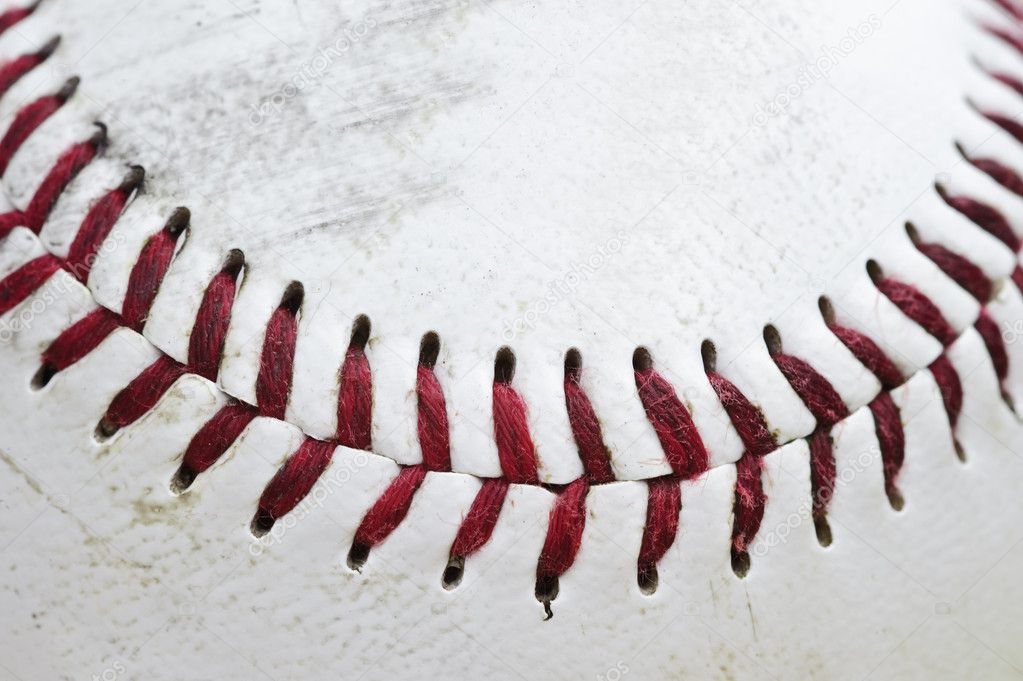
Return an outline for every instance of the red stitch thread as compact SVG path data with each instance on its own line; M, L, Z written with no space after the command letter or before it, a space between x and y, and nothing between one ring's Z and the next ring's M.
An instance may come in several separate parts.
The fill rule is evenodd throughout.
M710 383L744 445L744 453L736 464L736 482L733 507L734 516L732 534L733 561L740 572L748 569L746 553L761 524L765 509L767 498L764 492L761 475L763 467L762 457L776 449L776 443L767 426L762 414L742 393L735 385L713 370L708 370L707 375Z
M259 501L257 514L253 524L253 530L258 533L264 533L272 527L275 521L290 512L308 493L330 463L336 444L307 437L296 451L277 472L265 489Z
M135 166L119 187L109 192L92 206L84 218L70 247L65 263L65 268L82 283L86 283L104 240L123 211L132 193L140 187L145 173L141 167Z
M986 303L991 297L994 285L979 267L964 257L938 244L926 243L919 243L915 245L918 250L934 262L943 272L971 294L981 303Z
M990 76L1014 90L1018 94L1023 95L1023 82L1012 76L1003 72L988 72ZM981 114L983 115L988 116L987 114Z
M25 226L25 216L19 211L15 210L0 214L0 239L4 238L15 228L21 226Z
M571 363L566 359L564 385L566 405L569 421L582 463L589 481L595 485L613 481L615 477L611 467L609 450L604 443L598 419L593 408L580 383L582 367L578 352L573 356L571 352L569 357L575 359Z
M34 130L61 107L74 92L78 84L78 78L70 78L57 94L42 97L20 109L11 123L0 142L0 177L4 174L13 156Z
M292 382L294 357L297 334L297 320L296 315L301 299L296 300L289 296L289 291L299 290L291 287L285 293L281 303L271 316L266 328L259 372L256 383L256 393L258 409L261 415L284 420L287 404Z
M570 568L576 557L580 547L586 519L586 497L590 488L586 477L580 477L565 487L557 496L551 510L546 538L538 560L537 573L538 580L549 580L558 578Z
M827 428L848 416L848 409L840 396L830 383L806 362L793 356L778 352L772 355L776 364L809 411L813 414L819 424Z
M982 308L979 316L975 324L975 328L983 340L993 364L996 375L1000 383L1007 378L1009 366L1008 354L1001 334L996 323L987 310Z
M1000 39L1008 45L1023 54L1023 39L1021 39L1009 31L992 25L985 25L984 27L987 31Z
M671 477L663 477L647 481L648 489L648 500L646 521L637 562L637 574L639 585L648 594L657 588L657 564L674 542L677 534L681 504L681 487L679 481Z
M495 377L493 385L493 404L495 436L499 460L504 475L509 482L523 484L538 484L539 480L537 471L535 449L528 427L526 404L519 394L511 387L510 383L514 370L514 358L509 351L503 356L500 352L495 368Z
M196 475L206 470L216 462L256 416L256 411L248 405L241 403L233 403L223 407L192 438L183 457L182 469L178 476L180 487L188 487Z
M774 437L770 432L760 410L751 403L735 385L716 372L712 370L707 372L708 379L739 436L746 451L757 457L762 457L774 450L777 446Z
M441 387L432 367L420 362L417 368L416 390L418 405L418 433L424 466L431 471L450 471L450 459L449 428L446 410L446 403Z
M955 341L957 336L956 332L944 317L939 309L929 298L912 286L889 278L881 278L874 283L878 289L908 317L946 346Z
M0 315L4 314L19 304L46 282L54 273L60 269L60 261L50 255L43 255L28 262L9 274L0 281Z
M109 335L120 326L118 316L102 307L91 312L85 317L63 331L42 354L43 365L38 376L37 383L45 384L53 374L62 370L75 363L93 350Z
M954 433L962 406L963 396L961 383L958 374L945 354L941 354L929 367L941 394L950 425Z
M879 443L885 482L886 492L893 506L898 509L902 506L901 496L896 483L905 459L905 439L900 412L889 393L882 391L869 405L875 421L875 433Z
M36 234L40 232L42 226L60 195L81 170L93 160L106 141L106 129L101 125L99 130L90 140L73 145L60 156L36 191L24 212L26 226Z
M819 543L824 546L831 545L831 531L826 519L827 508L832 497L836 475L836 464L829 431L831 426L848 416L848 408L832 385L805 361L781 352L779 347L771 350L774 361L797 394L817 421L817 427L807 439L810 452L810 472L814 523Z
M450 553L452 559L462 559L473 554L489 541L498 519L510 485L505 479L491 478L484 481L462 523L452 545Z
M683 479L691 479L705 472L709 465L709 456L688 411L678 398L672 385L653 369L648 353L640 349L634 356L634 374L639 396L647 416L657 435L667 460L675 473Z
M364 562L371 548L383 541L397 528L407 515L415 494L425 479L427 471L422 465L404 466L399 473L366 514L355 534L348 562L353 569L358 569Z
M340 443L348 447L365 450L371 450L372 400L372 388L370 367L364 348L368 335L368 327L364 338L358 331L354 334L340 371L337 436Z
M762 482L763 458L746 451L736 463L736 480L733 507L732 550L733 562L748 561L748 550L760 527L764 515L767 499Z
M989 176L1007 189L1020 196L1023 196L1023 179L1015 171L995 160L986 158L976 159L970 159L970 163Z
M1013 282L1019 291L1023 294L1023 267L1017 265L1014 269L1010 277Z
M60 41L59 36L50 40L37 52L20 56L0 66L0 98L4 95L11 87L27 73L45 60L54 52Z
M939 193L946 203L993 236L1001 241L1015 253L1020 249L1020 241L1003 215L993 207L970 198L950 196L944 189L939 188Z
M1023 126L1012 118L995 113L989 112L985 112L981 114L990 121L1002 129L1018 141L1023 143Z
M812 500L814 518L818 520L824 518L828 506L832 498L837 474L837 469L828 426L819 424L807 439L810 451Z
M38 0L25 7L14 8L7 10L0 15L0 35L30 15L39 4Z
M901 372L873 340L859 332L832 322L828 322L828 327L832 332L850 351L860 362L878 378L885 390L890 390L902 384L905 380Z
M188 211L180 208L168 221L165 227L147 241L134 265L129 277L126 294L122 306L122 320L125 325L141 333L153 301L162 282L174 253L177 240L187 225Z
M123 389L115 397L108 408L97 429L98 434L108 437L121 428L133 423L154 407L171 385L186 372L185 368L169 356L163 355L144 370Z
M994 0L996 4L1000 6L1016 19L1023 20L1023 12L1015 4L1013 0Z
M196 316L189 342L188 362L191 370L211 381L215 381L226 337L237 287L237 278L244 261L240 251L236 251L229 256L224 268L213 277L207 287Z

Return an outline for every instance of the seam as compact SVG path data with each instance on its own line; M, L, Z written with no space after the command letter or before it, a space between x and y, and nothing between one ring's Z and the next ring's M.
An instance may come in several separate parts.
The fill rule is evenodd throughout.
M493 390L494 430L503 477L484 480L457 533L442 579L446 588L457 588L469 557L488 543L512 483L544 487L554 495L546 540L537 562L536 597L549 616L559 588L557 579L572 567L582 539L589 486L616 483L596 414L580 382L584 367L578 350L566 352L564 386L566 408L585 474L565 486L541 484L523 396L514 388L515 354L506 346L495 357ZM657 564L676 539L681 503L681 483L707 473L710 459L691 416L646 349L638 347L633 358L637 394L674 473L647 481L647 522L637 562L637 581L644 594L657 589ZM339 374L338 431L330 441L307 437L266 486L250 524L254 537L262 536L306 496L330 462L337 445L371 451L372 373L364 348L371 332L368 318L358 318ZM179 494L211 466L257 415L283 420L291 385L298 312L304 299L301 282L288 285L265 331L254 406L228 396L228 403L193 436L171 485ZM107 439L144 416L183 374L194 373L215 382L244 256L233 250L207 287L195 324L185 365L162 353L115 397L96 429L98 439ZM361 570L372 550L402 523L418 490L429 472L451 472L446 399L434 373L441 340L430 332L422 339L416 383L418 430L424 463L404 466L362 519L348 554L348 567ZM61 333L42 356L32 385L40 387L91 351L122 325L141 333L149 308L172 260L178 239L188 231L188 210L182 207L147 241L131 273L122 315L100 307ZM761 478L763 457L789 443L777 443L760 411L717 369L714 345L708 341L702 347L705 373L745 448L736 468L732 545L732 568L741 578L752 568L748 547L757 534L767 501ZM763 338L773 361L815 419L816 427L808 436L814 525L822 546L832 543L827 511L837 475L829 430L850 414L834 387L806 361L785 353L777 330L767 325ZM34 259L0 281L0 314L14 308L61 268L84 285L102 242L144 182L144 169L133 166L120 185L94 203L83 220L66 259L49 254ZM879 442L887 496L893 508L901 509L898 475L906 452L900 412L889 393L907 380L871 338L837 322L829 301L821 298L821 313L829 329L881 383L881 391L869 404ZM1010 281L1023 290L1023 270L1018 265L1009 278L993 283L974 262L942 245L923 242L910 226L913 245L982 305L974 326L986 346L1000 384L1007 378L1009 359L1001 336L986 307L994 292ZM38 234L61 193L106 146L105 126L92 137L67 149L47 175L25 210L0 215L0 238L21 225ZM930 299L909 284L887 277L875 261L866 265L878 291L946 348L961 338ZM0 175L21 144L75 92L76 77L57 92L24 106L0 143ZM1017 254L1021 243L1008 222L993 206L937 188L945 202ZM928 368L940 389L953 437L963 399L960 378L943 351ZM58 49L57 38L40 50L0 68L0 93ZM992 158L965 159L1011 192L1023 196L1023 178ZM1023 126L992 112L979 113L1023 143ZM1023 52L1023 42L1006 30L986 27L987 31ZM1023 95L1023 84L1009 74L988 74ZM8 14L0 15L0 32Z

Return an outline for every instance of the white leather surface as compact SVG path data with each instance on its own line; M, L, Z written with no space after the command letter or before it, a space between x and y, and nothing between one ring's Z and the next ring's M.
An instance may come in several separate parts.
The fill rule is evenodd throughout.
M969 255L1002 287L989 309L1003 330L1023 325L1023 298L1009 280L1016 256L941 201L933 183L995 205L1023 234L1023 201L962 160L954 143L1023 170L1020 146L966 103L1016 116L1023 100L984 74L974 60L1023 75L1023 58L977 28L980 21L1013 24L985 0L708 2L575 5L362 2L82 3L45 0L35 14L0 37L0 57L22 55L59 32L61 49L0 98L0 126L22 106L79 74L81 91L27 140L2 179L7 201L22 208L57 155L103 120L112 146L66 190L39 238L17 229L0 244L0 277L44 250L63 255L91 201L118 183L130 163L147 168L147 187L117 223L85 289L61 274L50 281L66 292L35 313L32 298L0 319L27 319L0 348L0 619L0 679L136 678L851 679L1021 679L1023 427L1003 401L983 343L971 327L980 306L912 247L903 225ZM544 482L569 482L582 472L564 408L563 353L576 346L619 482L591 489L583 545L546 622L532 589L553 493L539 487L513 486L492 540L467 562L463 584L447 592L440 583L451 541L484 476L499 475L490 404L494 354L504 344L517 353L516 388L526 401ZM671 472L636 394L631 357L644 345L689 408L713 459L710 472L684 485L679 538L659 566L660 587L648 597L636 586L636 558L645 520L646 479ZM337 375L355 317L370 317L374 400L373 454L341 448L311 496L260 541L248 529L260 492L304 434L329 437L336 427ZM265 321L293 279L306 286L287 422L257 418L223 459L178 498L168 485L190 436L231 396L252 402ZM204 285L234 247L247 259L217 386L191 375L180 380L152 413L103 444L92 433L112 397L162 350L181 360ZM438 370L451 417L453 473L429 473L406 519L356 574L343 560L362 517L403 464L420 462L413 389L420 337L429 330L442 338ZM122 328L40 391L28 385L48 342L98 304L119 311L129 273L143 243L179 204L192 210L192 227L160 291L144 336ZM736 578L728 562L735 461L743 448L704 376L699 347L713 339L720 369L758 405L783 446L766 459L767 510L746 579ZM829 512L835 542L825 550L813 535L806 442L815 421L771 362L761 336L768 322L779 328L787 351L807 359L832 382L853 414L834 429L840 484ZM826 292L844 323L872 334L911 379L895 392L908 438L901 513L887 503L869 403L880 385L825 328L816 303ZM869 284L864 265L868 259L929 295L961 335L949 353L965 385L958 437L968 461L957 460L940 395L926 367L942 349ZM819 79L800 80L809 64L864 24L871 29ZM1010 343L1009 395L1023 399L1023 345ZM757 112L791 86L799 91L776 117ZM296 77L306 82L283 100L273 97Z

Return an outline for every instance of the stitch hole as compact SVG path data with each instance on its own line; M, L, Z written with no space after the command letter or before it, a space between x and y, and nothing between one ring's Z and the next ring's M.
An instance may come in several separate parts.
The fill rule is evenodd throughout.
M264 509L260 508L254 517L250 525L250 532L257 539L261 538L271 531L276 521L271 514Z
M886 494L888 498L890 505L894 511L901 512L905 506L905 500L900 490L896 487L892 487L886 490Z
M564 360L564 374L565 378L578 384L581 374L582 368L582 358L579 350L573 347L566 352Z
M451 556L442 576L442 585L445 590L454 590L461 582L464 575L465 558L461 556Z
M503 346L498 351L495 358L494 375L494 380L496 383L509 384L513 380L516 363L516 359L512 350L508 346Z
M653 364L652 356L647 348L640 346L635 349L632 362L634 370L638 372L644 372L653 368Z
M368 342L371 331L371 323L369 317L363 314L359 314L356 318L353 323L351 339L350 340L350 346L362 350L364 350Z
M171 214L166 221L164 229L171 237L176 237L189 228L191 215L189 209L185 207L177 207Z
M716 371L717 357L716 348L713 342L706 338L701 345L701 355L704 367L705 373L711 373Z
M118 188L126 193L130 193L134 191L141 191L145 176L145 169L139 165L132 165L129 169Z
M352 571L360 572L367 561L370 553L370 547L363 543L354 543L351 548L346 559L347 565Z
M906 222L904 226L907 235L910 240L915 246L919 246L921 244L922 240L918 230L912 222Z
M953 437L953 444L957 459L963 464L967 464L967 456L965 451L957 439Z
M170 480L170 492L175 495L180 495L187 491L195 480L197 475L195 471L185 463L182 464Z
M745 578L751 569L751 557L747 551L736 551L733 547L731 554L731 566L734 574L741 579Z
M438 359L440 350L440 340L437 333L430 331L425 334L422 338L420 346L419 359L419 364L429 369L433 369Z
M546 614L545 621L550 620L553 616L553 612L551 608L551 603L557 598L560 588L558 576L548 575L537 578L535 589L535 597L543 606Z
M637 582L641 593L648 596L653 595L657 590L659 582L658 571L656 565L651 563L647 565L639 565L637 572Z
M826 516L816 516L814 519L814 524L816 536L819 543L822 547L829 547L832 543L833 537L831 528Z
M302 283L297 281L292 281L286 288L282 296L279 307L283 308L293 314L297 314L302 304L304 297L304 287Z
M57 372L54 367L46 363L44 363L37 371L33 377L30 384L33 390L40 390L45 387L56 374Z
M866 264L866 271L872 282L876 285L884 278L884 274L880 265L874 259L869 259Z
M61 35L56 35L48 41L37 51L36 55L40 58L45 60L51 56L57 49L61 41Z
M764 327L763 336L769 354L774 355L782 352L782 343L780 334L774 325L769 324Z
M231 249L225 259L222 271L233 278L237 278L245 263L245 257L243 252L239 249Z
M818 299L818 308L826 325L830 326L834 324L836 319L836 313L833 304L827 296L820 296Z

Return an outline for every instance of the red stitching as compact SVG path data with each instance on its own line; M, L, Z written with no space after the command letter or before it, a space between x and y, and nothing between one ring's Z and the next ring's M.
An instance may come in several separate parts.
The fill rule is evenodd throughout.
M957 372L944 353L931 363L929 368L940 390L950 425L954 431L957 424L962 405L963 397L961 382Z
M20 56L0 66L0 97L4 94L19 80L31 70L47 59L56 49L60 40L58 36L49 41L40 49L33 53Z
M39 4L40 0L38 0L25 7L14 8L4 11L0 16L0 35L19 22L31 15Z
M938 308L932 301L913 286L888 278L883 277L874 283L880 291L908 317L947 347L956 340L957 335L954 329L947 321Z
M133 423L154 407L159 400L177 379L186 373L185 367L166 355L162 355L133 379L112 401L98 427L96 432L103 437L109 437L121 428Z
M0 177L4 174L13 156L33 131L61 107L74 92L78 84L78 78L72 78L55 94L42 97L19 110L6 132L0 140Z
M64 152L44 179L36 191L24 212L25 226L38 235L45 221L59 197L70 183L95 157L106 144L106 126L101 126L91 139L74 145Z
M765 510L767 498L764 492L761 476L763 465L762 458L775 449L777 445L760 410L753 405L736 386L708 366L707 375L710 383L744 446L744 451L737 464L733 510L732 547L733 564L737 572L744 574L749 568L748 548L760 527Z
M677 534L681 507L681 488L679 480L672 477L663 477L647 481L648 495L646 522L637 561L637 573L639 585L644 592L651 593L656 589L658 578L657 565L674 542Z
M449 427L444 396L439 382L434 373L433 363L427 364L421 359L417 369L416 389L417 399L417 428L424 466L431 471L449 471L451 467L450 458Z
M153 301L168 269L179 237L188 226L188 211L180 208L168 221L165 227L147 240L130 273L121 315L124 324L138 332L142 330L147 318Z
M961 213L977 225L1002 242L1014 252L1020 249L1020 241L1003 215L996 209L979 201L966 197L949 195L943 188L938 187L939 194L947 204Z
M186 489L198 474L206 470L216 462L256 416L256 410L247 404L234 403L223 407L194 435L184 453L181 468L176 477L176 485L179 490Z
M65 258L65 269L81 282L86 283L91 269L97 258L101 246L126 206L130 197L140 186L143 180L144 172L140 167L135 167L128 174L120 186L109 192L91 207L81 224Z
M584 477L580 477L568 485L558 494L550 511L547 536L538 560L536 594L538 599L543 602L549 619L553 615L549 605L558 595L558 580L573 564L580 548L586 519L586 498L589 488L588 480Z
M260 415L284 420L293 374L293 365L297 334L297 321L296 314L301 301L301 290L289 288L280 304L273 312L268 322L265 332L259 371L256 382L256 401ZM293 295L296 290L300 291Z
M5 277L0 282L0 315L4 314L19 304L40 287L61 267L60 260L48 254L33 259Z
M337 439L342 445L352 448L366 450L371 450L372 402L372 383L370 366L364 348L369 336L368 321L357 322L339 375L339 395L337 413L338 418Z
M917 249L936 264L947 276L955 281L981 303L985 303L991 298L993 290L993 284L980 267L976 265L964 257L938 244L930 243L916 243Z
M615 477L611 466L609 450L604 442L598 419L590 401L581 385L582 371L581 359L576 351L568 354L572 361L566 360L564 384L566 408L570 425L586 475L591 483L598 484L614 481Z
M709 458L691 417L669 382L654 370L645 349L635 367L637 391L675 475L648 481L647 524L637 562L639 581L646 591L656 585L656 564L676 539L681 502L680 481L706 471ZM371 443L371 374L364 348L369 328L356 331L339 372L338 439L326 442L307 437L265 488L253 524L254 532L264 531L301 501L328 465L337 443L368 449ZM504 478L485 480L454 540L445 583L456 583L465 559L489 541L511 483L538 484L535 447L529 433L526 403L511 384L515 357L505 348L497 359L493 388L495 437ZM596 414L580 383L581 365L566 363L565 383L566 409L586 475L560 489L552 508L549 529L537 566L537 594L548 608L557 591L556 581L574 562L585 526L585 502L589 486L614 480ZM179 478L186 485L218 459L258 413L283 420L290 391L301 286L289 288L267 326L256 389L258 408L235 402L224 407L195 434L184 456ZM145 414L181 374L191 371L215 380L242 262L236 256L211 280L196 318L186 367L164 355L141 373L113 401L101 426L121 427ZM363 518L352 547L352 557L362 557L401 524L427 472L451 469L446 404L434 370L434 360L421 361L417 371L418 425L424 464L404 467ZM179 233L169 226L149 239L131 273L122 319L101 307L63 332L44 353L39 383L82 358L122 324L140 331L172 258ZM762 456L778 448L760 413L728 380L708 368L708 378L746 449L737 466L733 554L745 552L760 526L766 499L761 482ZM772 358L819 424L809 439L815 519L825 516L837 473L828 429L849 412L834 388L806 362L774 349ZM901 417L888 391L905 380L889 358L866 335L827 321L833 332L881 382L885 390L869 404L881 450L886 489L895 506L898 476L905 454ZM63 267L85 282L96 253L143 177L140 167L122 185L99 200L83 220ZM23 215L16 211L0 216L0 237L20 223L37 232L63 189L105 144L105 128L97 136L66 151L41 184ZM881 277L875 283L904 313L947 346L956 334L932 301L913 287ZM940 245L917 243L917 248L983 304L991 297L992 283L974 263ZM8 311L44 283L62 265L56 257L44 256L31 261L0 281L0 311ZM0 144L0 169L34 129L70 95L73 87L23 108ZM954 197L939 189L948 204L1016 251L1020 242L1006 219L996 209L970 198ZM944 354L930 365L953 430L962 407L962 385ZM983 308L975 326L984 341L1000 380L1008 373L1008 356L994 320ZM52 47L0 67L0 92L48 56ZM1015 172L990 158L970 161L1010 190L1020 193L1023 182ZM987 116L1023 141L1023 127L993 113ZM31 9L0 14L0 31L10 17L28 15ZM991 31L1019 49L1023 44L1006 32ZM992 74L1021 92L1014 77ZM1023 289L1023 269L1016 268L1011 277Z
M426 468L421 465L403 467L387 488L367 512L355 533L348 561L352 569L358 569L364 562L370 550L389 536L405 518L412 503L413 497L426 477Z
M94 349L109 335L121 325L117 315L104 308L100 307L66 329L56 338L42 355L43 365L40 370L38 382L45 384L53 374L58 372L77 362Z
M637 389L648 419L655 430L667 460L675 474L684 479L690 479L704 473L709 468L709 456L688 411L679 399L672 385L653 368L649 353L642 349L634 355L634 372Z
M538 484L539 480L534 446L528 427L526 403L510 384L514 370L514 359L509 352L506 358L499 357L498 363L495 367L495 378L493 384L493 408L495 437L499 460L504 476L510 482L520 484Z
M501 511L510 483L502 478L485 479L472 504L461 524L451 547L450 554L453 565L449 565L449 570L477 551L489 541ZM445 581L458 583L451 575L445 575ZM460 577L461 569L459 565L457 571Z
M875 433L879 444L885 483L885 489L891 503L897 509L901 509L902 498L897 485L897 479L905 460L905 437L899 409L888 392L881 392L869 405L875 424Z
M234 251L228 258L223 268L212 278L205 291L203 299L198 310L189 341L188 360L190 369L195 373L215 382L217 376L237 288L237 279L245 260L239 251Z

